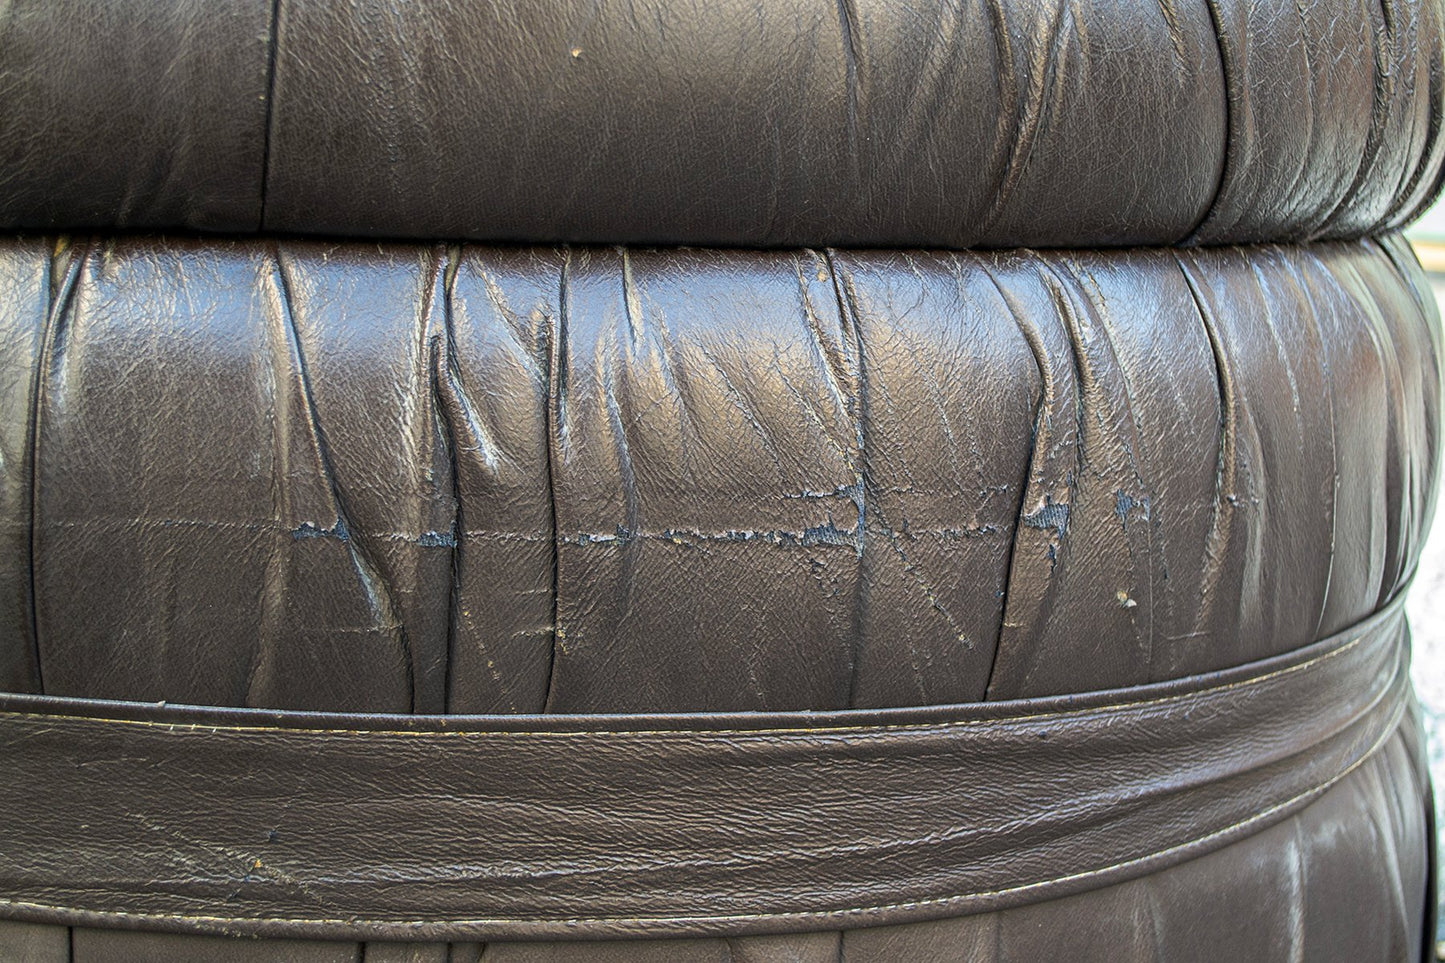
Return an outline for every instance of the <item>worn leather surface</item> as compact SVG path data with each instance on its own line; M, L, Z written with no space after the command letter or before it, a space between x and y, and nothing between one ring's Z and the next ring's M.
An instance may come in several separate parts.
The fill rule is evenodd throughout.
M1441 335L1433 297L1397 230L1441 191L1445 13L1439 0L761 0L751 3L411 0L9 0L0 10L0 698L44 712L109 699L87 719L8 720L0 866L78 906L212 888L206 920L0 911L0 959L76 963L187 960L1418 960L1432 942L1434 849L1420 719L1369 671L1311 694L1193 714L1166 700L1148 732L1106 722L939 780L886 779L890 767L963 758L874 726L855 745L802 736L741 740L796 771L770 805L716 779L702 750L656 766L599 736L684 712L694 739L778 713L990 715L1283 659L1376 616L1408 583L1431 519L1440 458ZM309 879L323 857L365 857L366 828L424 811L395 833L443 869L434 885L379 901L384 916L416 896L505 897L509 867L538 855L564 879L606 825L693 852L748 881L688 895L690 874L662 855L654 895L705 915L742 902L817 900L837 878L772 865L858 787L834 873L911 826L924 841L854 884L923 892L945 880L1026 877L1029 832L1068 824L1086 838L1037 862L1097 869L1125 844L1149 850L1222 813L1249 831L1134 872L932 917L831 918L754 930L418 931L286 929L284 909L246 896L272 882L299 906L374 896L421 863ZM459 785L491 772L496 812L533 803L543 846L515 848L517 827L457 839L449 753L389 766L389 736L358 758L275 727L296 712L386 720L388 733L475 731L490 745L543 725L607 750L561 754L534 786L497 760L456 772ZM571 820L556 807L608 764L643 766L607 804L654 787L629 820ZM1017 827L938 814L956 782L960 798L1039 803ZM575 902L635 897L640 843ZM458 885L451 845L501 873L477 895ZM1323 775L1306 794L1230 792L1265 785L1283 769ZM310 839L245 832L257 815L313 829ZM1380 722L1372 752L1339 755L1364 718ZM801 778L823 758L854 764L853 781ZM1257 724L1216 751L1205 737L1252 711ZM949 840L996 847L922 865ZM1066 783L1048 763L1096 760ZM234 805L268 778L296 785Z
M0 912L35 921L110 923L193 932L392 938L459 938L742 935L933 919L1041 901L1168 867L1258 831L1310 804L1365 762L1396 733L1409 698L1408 651L1400 597L1378 615L1314 646L1230 671L1095 695L886 712L658 716L529 716L412 716L157 708L143 704L12 696L0 700L0 811L6 814L7 852L0 854ZM119 846L129 855L113 865L102 855Z
M1170 251L975 254L572 250L83 239L9 242L0 257L4 338L7 604L0 647L6 690L81 697L363 712L602 712L819 710L954 703L1077 692L1170 679L1291 651L1370 615L1410 574L1429 520L1439 444L1439 321L1412 255L1397 241Z
M96 6L73 0L11 0L0 11L0 224L11 229L187 228L423 238L750 245L1037 246L1158 244L1356 237L1401 225L1434 194L1441 169L1442 14L1438 0L912 0L888 0L399 2L382 0L140 0Z
M1414 258L1399 239L1219 249L980 253L561 249L84 237L12 240L3 249L5 422L6 689L52 696L377 713L548 713L566 727L577 713L838 710L1035 698L1156 682L1290 653L1368 617L1403 588L1427 529L1439 465L1439 320ZM1144 877L1011 908L864 929L816 918L804 934L614 944L581 938L486 946L498 958L606 958L609 953L865 954L945 960L971 944L1019 959L1047 932L1097 954L1125 939L1172 960L1229 920L1247 957L1285 960L1301 946L1350 948L1340 959L1402 959L1425 940L1426 796L1413 718L1323 795L1269 829ZM206 942L204 921L167 936L95 928L98 917L13 925L13 945L100 959L251 951L264 958L363 953L360 942ZM242 850L188 833L154 850L172 869L132 874L145 835L100 844L89 831L50 837L125 892L192 883ZM46 726L9 744L33 791L73 745L65 726ZM100 766L134 804L155 769ZM1271 712L1328 725L1313 703L1283 699ZM443 945L365 943L365 954L445 952ZM168 803L124 809L160 827L177 812ZM447 821L426 819L416 829L446 850ZM357 926L317 935L398 936ZM445 755L422 767L429 779L446 773ZM1341 694L1369 697L1362 676ZM662 765L660 788L686 767ZM317 748L315 768L343 761Z

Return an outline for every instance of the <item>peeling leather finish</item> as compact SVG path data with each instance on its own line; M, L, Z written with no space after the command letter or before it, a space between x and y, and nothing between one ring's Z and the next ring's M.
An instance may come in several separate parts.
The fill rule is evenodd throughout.
M163 0L12 0L0 3L0 697L0 959L42 963L752 961L1419 961L1433 946L1436 852L1421 720L1400 674L1409 634L1394 614L1428 533L1441 468L1442 333L1433 295L1399 230L1439 195L1445 163L1445 5L1437 0ZM453 925L481 905L511 910L515 926ZM1071 724L1029 746L1044 712ZM318 905L336 909L325 928L300 919ZM618 925L585 925L599 905Z
M0 227L37 230L130 228L292 232L381 237L764 246L1076 246L1351 238L1400 226L1435 194L1441 170L1442 13L1436 0L872 0L399 2L378 0L139 0L97 7L72 0L11 0L0 16Z
M1141 684L1219 669L1293 650L1368 616L1410 576L1429 518L1439 439L1438 319L1417 266L1398 240L1188 251L1016 253L714 252L135 240L5 245L7 383L33 414L5 425L16 485L6 530L33 540L33 564L9 583L33 591L33 625L17 590L0 650L12 690L91 698L342 711L439 713L831 710L1020 698Z

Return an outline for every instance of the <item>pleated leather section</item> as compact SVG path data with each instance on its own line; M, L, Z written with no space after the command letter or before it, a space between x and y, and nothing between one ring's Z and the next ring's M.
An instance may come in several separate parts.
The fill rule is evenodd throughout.
M1419 213L1438 190L1443 155L1442 7L1439 0L916 0L770 0L718 3L521 0L510 3L406 3L393 0L138 0L102 11L73 1L14 0L0 18L0 229L187 228L493 241L941 247L1079 246L1352 238L1395 227Z
M1123 687L1226 667L1298 648L1369 615L1411 575L1430 516L1439 448L1439 320L1415 261L1400 240L1208 250L981 254L503 249L138 240L5 244L2 358L6 593L0 656L10 691L216 705L387 712L618 712L826 709L959 703Z

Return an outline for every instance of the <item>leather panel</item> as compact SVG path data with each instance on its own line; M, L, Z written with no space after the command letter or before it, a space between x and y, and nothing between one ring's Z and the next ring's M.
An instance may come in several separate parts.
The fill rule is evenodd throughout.
M1372 758L1395 734L1409 702L1408 645L1400 598L1369 620L1314 646L1226 672L1090 695L883 712L569 716L411 716L228 710L17 696L0 699L0 766L14 778L0 787L0 823L14 850L0 856L0 914L40 922L120 925L195 933L362 938L476 939L736 935L898 923L1022 905L1153 872L1259 831L1313 801Z
M1412 254L1396 240L1166 252L966 253L662 251L151 240L12 242L3 251L7 407L5 528L17 554L0 650L14 691L211 705L408 713L756 711L923 705L1038 696L1141 684L1235 665L1298 648L1369 615L1410 577L1430 518L1440 438L1439 321Z
M0 947L25 963L164 963L330 961L365 963L649 963L720 963L776 961L889 963L896 960L1026 963L1062 953L1081 960L1214 961L1223 955L1268 963L1298 959L1367 963L1422 959L1425 906L1417 897L1425 891L1427 828L1422 800L1428 784L1419 715L1412 715L1381 751L1316 802L1274 826L1207 855L1145 877L1023 907L917 923L811 933L704 939L451 943L334 942L277 938L258 940L0 921Z

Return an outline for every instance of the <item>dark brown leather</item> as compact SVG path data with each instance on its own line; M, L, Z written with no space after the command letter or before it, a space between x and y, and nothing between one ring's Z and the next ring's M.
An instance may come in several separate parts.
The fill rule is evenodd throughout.
M895 963L900 960L1038 961L1064 956L1082 961L1155 960L1211 962L1223 958L1255 960L1421 960L1422 893L1427 870L1425 810L1415 803L1428 785L1417 718L1318 801L1272 827L1195 860L1133 880L1012 909L916 923L806 933L722 938L514 941L485 943L375 942L234 938L0 921L0 944L12 958L41 963L194 963L202 961L409 963L723 963L775 961Z
M1222 668L1296 649L1370 615L1410 575L1429 521L1439 445L1439 335L1433 303L1411 254L1394 239L1298 248L1001 254L668 252L138 241L12 242L0 250L10 411L32 413L3 423L13 576L0 653L9 689L79 697L367 712L595 712L816 710L970 702L1122 687Z
M1398 605L1432 518L1441 450L1441 330L1432 293L1397 229L1438 195L1445 156L1442 0L859 0L734 3L417 0L10 0L0 11L0 417L0 899L0 961L385 960L1416 960L1432 945L1434 845L1421 722L1404 687Z
M1 259L9 410L30 412L4 428L13 600L6 658L14 692L373 712L767 711L963 703L1145 684L1289 653L1369 615L1402 589L1429 523L1439 450L1439 321L1414 259L1397 238L1354 243L1210 250L972 254L665 252L120 240L12 241ZM95 835L100 815L138 811L154 827L188 815L200 822L149 849L183 890L261 845L206 837L240 796L229 778L217 809L172 806L185 766L139 764L152 750L119 747L80 767L87 739L124 739L121 728L91 737L45 720L9 742L19 794L1 812L58 794L96 806L87 817L49 804L32 817L20 886L62 886L72 863L111 873L119 894L155 890L136 837ZM1377 752L1288 821L1302 840L1349 837L1394 853L1383 876L1362 875L1353 858L1315 871L1292 913L1315 924L1289 945L1240 930L1240 945L1268 958L1338 925L1384 960L1423 940L1424 804L1418 748ZM847 930L848 938L942 958L1034 906L1057 934L1134 891L1121 882L1063 898L927 923ZM1141 879L1174 879L1182 903L1150 910L1158 923L1232 915L1263 899L1267 918L1293 904L1270 884L1218 893L1217 860L1260 862L1263 833ZM413 787L423 808L452 797L420 788L449 771L444 753L407 778L387 764L369 778L333 746L305 742L291 757L329 791L346 779ZM77 928L74 939L102 954L195 955L194 937L130 937ZM689 798L711 806L726 790L668 796L680 774L710 757L686 753L649 777L685 827ZM251 809L308 812L314 832L349 835L296 787ZM1268 713L1323 725L1347 703L1283 698ZM808 936L760 946L762 956L837 943L838 921L817 917ZM995 761L978 785L1016 800L1030 770ZM456 823L426 812L411 828L452 853ZM283 754L234 763L221 773L284 775ZM800 815L834 791L798 782ZM265 933L286 932L282 918L242 903ZM1387 747L1418 744L1414 718L1389 737ZM1108 849L1083 845L1071 857L1106 865ZM1324 842L1295 842L1299 858L1318 864ZM294 873L342 851L321 843ZM399 935L353 923L341 936ZM603 756L575 752L580 778ZM100 785L57 781L94 769ZM948 862L965 875L994 863ZM590 723L554 713L548 727ZM564 941L524 952L566 954ZM585 841L605 822L577 822Z
M746 935L934 919L1037 902L1163 869L1250 835L1309 805L1365 762L1397 732L1410 694L1405 623L1399 597L1376 617L1316 645L1231 671L1086 696L877 712L656 716L368 716L166 707L30 696L0 698L0 811L7 813L7 850L0 854L0 913L34 921L142 926L175 931L382 939Z
M81 0L11 0L0 14L0 226L14 229L189 228L492 240L778 245L993 246L1206 243L1359 236L1401 225L1434 195L1441 168L1442 11L1436 0L978 0L705 2L554 0L436 3L359 0L163 0L134 0L97 9Z

